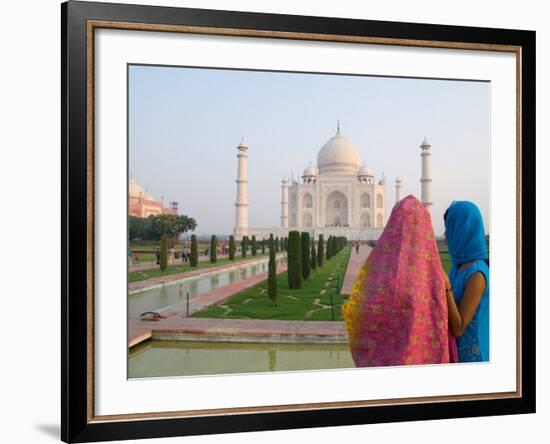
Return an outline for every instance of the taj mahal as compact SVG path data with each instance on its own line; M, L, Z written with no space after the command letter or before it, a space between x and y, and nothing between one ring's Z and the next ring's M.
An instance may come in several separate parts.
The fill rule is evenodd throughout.
M271 233L275 236L286 237L290 230L307 231L314 239L322 234L326 239L329 235L346 237L350 240L377 240L385 225L388 206L385 193L386 185L386 177L375 178L370 168L362 161L358 150L347 137L343 135L338 121L336 134L323 145L317 154L317 166L308 166L304 171L301 179L283 178L281 185L281 207L280 226L260 228L248 226L248 145L242 140L238 148L236 214L234 233L237 240L255 235L258 239L267 238ZM430 162L430 146L425 138L421 145L421 200L431 213L432 204ZM390 206L401 199L402 180L396 176L395 183L395 199Z

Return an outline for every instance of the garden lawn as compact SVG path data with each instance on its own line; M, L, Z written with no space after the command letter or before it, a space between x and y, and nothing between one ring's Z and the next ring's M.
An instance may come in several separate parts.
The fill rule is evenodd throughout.
M447 249L441 249L440 248L439 253L441 259L442 265L446 273L449 274L450 270L452 264L450 256Z
M194 270L205 269L227 264L232 263L236 263L244 260L257 259L264 259L267 257L260 254L253 256L249 254L245 259L240 256L236 256L232 262L227 258L218 259L216 263L211 263L208 261L199 262L196 267L192 267L187 263L181 263L177 265L168 266L163 272L158 268L129 272L128 275L128 282L135 282L184 272Z
M267 280L234 296L221 305L212 306L196 314L192 317L239 319L267 319L290 320L331 320L330 296L332 292L333 298L335 320L342 320L341 304L347 299L336 292L338 274L341 283L351 248L347 246L329 261L324 261L323 267L312 272L308 280L302 282L302 289L289 289L286 272L278 274L277 281L278 295L274 306L268 296L267 289Z

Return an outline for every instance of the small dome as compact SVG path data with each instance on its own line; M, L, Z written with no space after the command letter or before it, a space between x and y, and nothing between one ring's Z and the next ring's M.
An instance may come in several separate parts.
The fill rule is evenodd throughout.
M144 198L145 196L145 192L141 186L136 182L132 179L130 179L129 182L129 197L138 198Z
M358 175L359 177L368 176L373 176L372 172L371 171L366 164L363 164L360 169L359 168Z
M313 168L311 165L304 170L303 177L316 177L317 175L317 170L314 166Z
M150 200L154 200L154 197L150 194L146 192L145 191L137 182L130 178L129 183L129 190L128 188L130 198L138 198Z
M319 174L330 173L336 173L357 174L361 161L359 153L355 146L344 136L338 131L336 135L331 138L321 149L318 154L317 165L318 163Z

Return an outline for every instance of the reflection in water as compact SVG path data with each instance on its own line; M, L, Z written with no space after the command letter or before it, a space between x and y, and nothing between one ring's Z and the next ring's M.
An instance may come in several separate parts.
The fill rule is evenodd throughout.
M191 300L198 295L255 275L267 271L267 258L259 263L245 265L231 270L221 271L217 273L194 277L190 277L179 281L149 290L130 295L128 297L128 317L135 317L147 311L153 311L186 301L187 292ZM287 259L283 257L278 259L278 263L283 263Z
M307 370L342 368L353 368L354 364L347 344L276 344L189 342L166 341L149 341L130 349L128 370L130 378L219 374L276 371Z

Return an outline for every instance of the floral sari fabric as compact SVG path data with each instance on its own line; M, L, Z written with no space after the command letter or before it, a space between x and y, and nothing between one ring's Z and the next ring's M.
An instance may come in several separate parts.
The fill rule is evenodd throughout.
M425 364L456 362L456 346L448 331L448 314L443 271L434 236L430 216L423 204L412 196L408 196L396 204L384 231L360 272L348 301L343 307L343 311L350 348L356 367Z

